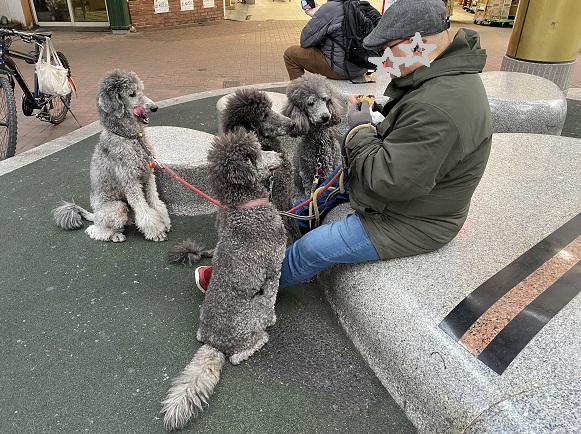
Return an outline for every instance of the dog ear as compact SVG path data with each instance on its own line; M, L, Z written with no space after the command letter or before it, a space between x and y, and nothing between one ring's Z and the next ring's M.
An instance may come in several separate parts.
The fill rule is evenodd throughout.
M105 91L100 93L98 100L98 105L101 110L118 118L120 118L124 115L125 107L118 93L109 93Z
M331 115L331 118L328 125L333 126L337 125L341 122L342 108L334 91L330 91L330 98L327 104L327 107Z
M291 119L295 122L295 127L294 131L292 135L298 136L305 135L309 132L310 128L310 123L308 118L304 111L301 109L290 100L288 100L281 113L282 115L287 117Z
M241 156L239 160L232 160L228 166L225 176L228 184L246 187L251 187L257 183L257 175L256 162L253 162L249 156Z

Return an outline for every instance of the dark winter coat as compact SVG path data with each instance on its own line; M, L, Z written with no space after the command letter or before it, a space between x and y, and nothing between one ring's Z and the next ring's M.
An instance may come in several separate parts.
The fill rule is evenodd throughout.
M435 59L429 67L421 66L411 74L392 80L384 94L400 100L385 113L386 119L377 126L377 130L369 127L359 128L346 145L352 171L350 189L350 204L359 214L371 241L382 259L425 253L439 248L454 238L466 220L472 196L484 172L490 151L492 136L491 114L486 93L478 73L482 71L486 61L486 51L480 48L479 34L471 30L460 29L449 47Z
M301 48L319 47L324 54L330 67L337 73L345 77L359 77L366 73L367 69L355 65L350 62L345 62L345 52L335 41L342 43L344 35L342 27L344 14L343 9L343 2L339 0L329 0L325 4L321 5L317 11L302 30L300 40Z

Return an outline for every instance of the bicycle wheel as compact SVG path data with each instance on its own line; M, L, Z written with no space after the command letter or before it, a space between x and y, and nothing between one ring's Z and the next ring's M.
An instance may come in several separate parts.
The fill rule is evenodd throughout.
M16 147L17 137L17 127L16 106L13 88L10 82L6 78L0 77L0 160L2 160L14 156Z
M44 97L48 102L45 107L49 115L49 122L53 124L60 124L64 119L69 110L72 92L65 96L60 96L44 95ZM68 69L69 78L71 74L68 60L62 52L56 52L63 66Z

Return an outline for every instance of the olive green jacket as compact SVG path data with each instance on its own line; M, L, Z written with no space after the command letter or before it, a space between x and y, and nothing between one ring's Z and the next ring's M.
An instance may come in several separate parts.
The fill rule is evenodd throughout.
M358 213L373 245L382 259L425 253L440 248L455 237L466 220L472 196L484 172L490 151L492 135L491 115L487 96L479 75L486 63L486 51L480 48L479 35L472 30L460 29L449 47L434 60L429 67L422 66L407 76L393 79L384 94L399 100L388 112L389 103L383 113L386 118L375 127L371 125L357 126L348 135L345 146L351 171L350 190L350 204Z

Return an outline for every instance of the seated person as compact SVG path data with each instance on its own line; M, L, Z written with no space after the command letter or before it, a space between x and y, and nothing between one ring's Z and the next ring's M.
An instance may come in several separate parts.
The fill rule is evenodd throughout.
M310 231L287 248L279 281L280 288L289 287L316 275L326 268L335 264L383 260L431 252L442 247L456 237L467 217L472 196L485 171L492 142L492 125L489 101L479 75L486 63L486 51L480 48L480 36L473 30L461 29L453 36L449 34L445 6L441 0L396 0L388 9L375 29L364 40L365 48L392 53L385 63L387 68L398 67L400 74L393 77L385 92L391 99L381 110L385 119L376 125L372 121L369 101L360 102L351 95L347 118L350 129L345 140L347 163L350 169L349 200L353 211L343 219L322 225ZM201 289L205 289L211 277L211 266L196 269L196 282Z
M330 0L321 6L315 4L315 8L305 10L306 14L313 17L302 30L300 40L300 46L291 46L285 50L284 59L290 80L300 77L307 71L320 74L329 78L339 80L346 80L350 77L362 77L368 70L345 60L345 52L336 41L344 41L343 28L344 6L342 0Z

